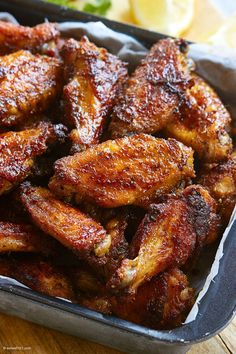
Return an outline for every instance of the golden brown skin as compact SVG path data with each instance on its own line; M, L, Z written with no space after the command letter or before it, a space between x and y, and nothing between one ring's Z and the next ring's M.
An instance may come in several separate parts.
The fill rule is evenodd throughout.
M41 253L45 255L52 255L56 253L58 246L56 242L30 224L22 224L3 221L0 221L0 253L19 252L26 252Z
M64 132L65 128L61 125L53 125L47 122L40 122L37 127L17 132L8 132L0 135L0 195L9 191L18 184L28 177L32 173L34 166L36 157L40 156L47 151L48 147L66 134Z
M133 136L107 141L83 152L58 160L55 164L55 174L49 184L50 189L60 197L72 200L75 196L77 203L85 198L103 207L111 208L120 206L133 204L137 205L142 204L142 198L151 196L157 192L161 194L169 192L182 180L194 176L193 163L193 153L191 149L172 139L168 140L158 139L148 135L143 134L138 134Z
M168 124L165 131L167 135L177 139L187 145L192 147L197 153L200 159L210 162L218 161L226 159L232 149L232 141L228 133L231 120L230 114L225 107L216 93L203 79L196 75L193 75L194 84L186 93L181 106L179 110L176 114L174 120Z
M199 177L198 182L204 186L207 187L213 197L214 197L218 204L218 210L222 218L222 220L225 226L227 225L229 221L234 208L236 203L236 156L232 155L226 162L216 165L211 168L206 168L201 172Z
M60 94L62 86L62 66L60 61L54 58L50 58L46 56L34 55L27 51L22 50L0 58L0 126L7 127L18 124L25 120L27 116L31 116L38 113L45 111L59 94Z
M186 89L190 84L190 64L186 56L187 44L182 40L163 39L154 45L147 56L137 68L126 83L121 91L116 103L109 128L112 139L119 137L124 136L130 133L154 133L162 129L173 117L173 113L180 103L181 97Z
M77 254L84 257L93 255L98 258L103 256L108 252L111 242L111 238L103 227L92 219L76 209L56 199L50 191L41 187L33 187L28 183L24 183L22 187L21 199L25 207L36 225L46 233L54 237L55 238L66 247L67 247Z
M85 149L91 145L98 143L104 128L106 119L114 103L114 99L120 84L124 79L127 74L125 64L115 56L109 53L103 48L98 48L85 37L78 42L72 39L66 42L63 52L63 56L66 67L66 80L70 80L63 90L66 119L74 129L71 135L72 140L76 145L76 151Z
M131 242L129 258L122 261L121 266L114 274L108 283L108 287L112 289L117 289L128 288L129 293L134 293L141 284L150 279L157 274L171 267L182 266L198 250L207 242L213 241L217 237L219 229L219 219L216 213L216 204L214 200L203 187L197 185L188 187L184 190L183 194L179 196L170 195L166 202L161 204L153 204L140 225Z
M7 258L0 258L0 274L10 277L22 283L28 287L34 290L45 294L51 296L64 298L69 300L74 301L75 297L71 282L67 276L61 269L50 262L37 257L24 257L16 258L11 257Z
M0 21L0 53L3 54L15 51L22 49L26 49L35 51L45 43L55 39L59 36L59 32L55 23L46 23L40 24L34 27L27 27L2 21Z

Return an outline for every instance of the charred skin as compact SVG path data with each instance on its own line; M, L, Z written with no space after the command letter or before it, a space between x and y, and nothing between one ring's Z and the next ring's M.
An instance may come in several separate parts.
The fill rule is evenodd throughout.
M175 140L170 140L158 139L145 134L133 135L135 136L126 137L112 141L107 141L83 152L58 160L55 164L55 174L49 184L49 188L60 197L70 201L74 199L78 202L85 199L106 208L112 208L124 205L142 205L142 199L154 195L157 191L161 194L170 192L179 182L189 177L194 177L193 162L193 151Z
M6 222L0 221L0 253L21 252L30 253L28 252L37 253L41 253L45 255L55 255L58 248L56 241L49 237L33 226L29 224L19 224L10 222Z
M109 250L111 239L103 227L92 219L76 209L56 199L50 191L44 188L31 186L28 182L22 185L21 200L31 217L34 223L47 234L55 238L66 247L82 257L87 257L92 254L98 258L104 256Z
M191 85L190 78L190 66L186 54L187 46L185 42L181 40L163 39L154 45L150 52L134 72L125 84L120 93L113 111L111 122L109 127L110 135L113 139L127 135L130 133L154 133L164 128L168 122L172 120L175 109L180 104L181 98L186 88Z
M0 21L0 51L1 55L16 51L21 49L25 49L35 51L43 45L43 44L53 40L59 37L59 32L57 28L57 24L53 23L47 23L40 24L34 27L27 27L2 21Z
M152 205L149 211L144 218L132 240L130 247L129 259L124 259L121 264L120 268L115 272L107 284L108 288L114 291L121 289L125 289L131 293L135 293L140 285L149 280L154 276L172 267L185 265L186 261L202 248L204 244L209 243L214 241L218 235L219 231L219 218L216 213L216 205L213 199L205 189L198 185L188 187L184 190L183 194L179 196L170 195L166 202L161 204Z
M63 56L66 69L66 79L70 78L68 83L64 88L63 92L66 121L75 129L71 134L71 139L75 145L74 150L83 150L90 146L98 143L102 134L106 120L114 104L114 100L121 83L127 75L127 71L125 65L115 56L109 53L103 48L98 48L85 37L78 42L72 39L66 41L63 51Z
M46 56L34 55L27 51L22 50L6 56L0 57L0 126L5 127L9 127L23 122L27 116L32 116L33 120L35 114L45 111L60 93L62 88L62 64L58 59L50 58Z
M34 290L45 294L51 296L64 298L73 301L75 300L75 297L71 282L67 276L60 268L56 266L51 262L42 259L38 257L20 257L16 258L11 257L5 258L1 257L0 260L0 274L10 277L22 283L28 287Z
M179 111L175 114L175 119L167 125L166 130L165 129L167 136L173 137L187 145L192 147L197 153L200 159L210 162L220 161L226 159L232 150L232 141L228 133L231 121L231 118L229 113L214 90L201 78L196 75L193 76L194 84L191 88L187 90Z
M35 165L35 158L41 155L47 151L48 147L64 137L65 137L65 127L60 124L58 125L53 125L47 122L40 122L37 127L17 132L10 131L6 133L0 134L0 195L9 191L28 177L32 172Z
M233 154L227 161L209 168L205 168L200 174L198 182L204 186L209 190L211 195L214 197L218 204L218 210L222 218L223 224L226 226L228 223L236 203L236 158Z

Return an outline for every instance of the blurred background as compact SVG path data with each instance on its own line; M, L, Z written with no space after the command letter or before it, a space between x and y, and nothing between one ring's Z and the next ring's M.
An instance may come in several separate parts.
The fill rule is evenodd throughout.
M211 43L236 49L236 0L44 0L50 2L106 17L110 19L135 25L146 29L160 32L177 37L182 37L194 41L202 43Z

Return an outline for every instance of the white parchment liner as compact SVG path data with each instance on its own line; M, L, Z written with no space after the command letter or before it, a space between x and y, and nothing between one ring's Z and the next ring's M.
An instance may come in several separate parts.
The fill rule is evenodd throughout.
M236 119L236 51L224 48L219 48L211 46L198 44L190 44L189 56L196 62L196 71L210 83L217 91L223 99L225 104L230 111L234 119ZM133 38L127 35L113 31L107 27L101 22L90 22L86 23L74 22L65 22L59 24L59 29L64 36L72 37L78 39L83 35L87 35L89 39L99 46L105 47L112 53L117 55L123 60L129 63L130 70L133 70L147 52L146 48ZM229 231L233 223L236 219L236 207L228 226L225 231L215 255L211 254L210 259L208 254L201 256L201 263L205 266L201 270L200 275L194 279L194 284L192 284L199 292L197 299L185 322L188 323L194 320L198 313L198 305L204 295L207 291L211 282L213 281L218 272L220 261L223 255L223 247ZM0 13L0 20L4 20L15 23L17 22L14 17L7 13ZM0 276L0 281L13 285L23 285L12 279L6 277Z

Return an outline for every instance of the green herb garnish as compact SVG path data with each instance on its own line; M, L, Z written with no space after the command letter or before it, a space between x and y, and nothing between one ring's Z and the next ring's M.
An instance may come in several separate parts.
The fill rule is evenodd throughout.
M73 9L76 9L76 7L73 3L73 0L47 0L48 2L56 4L61 6L65 6L69 7Z
M83 8L83 11L98 15L105 16L107 12L111 6L111 0L94 0L96 1L86 3Z

